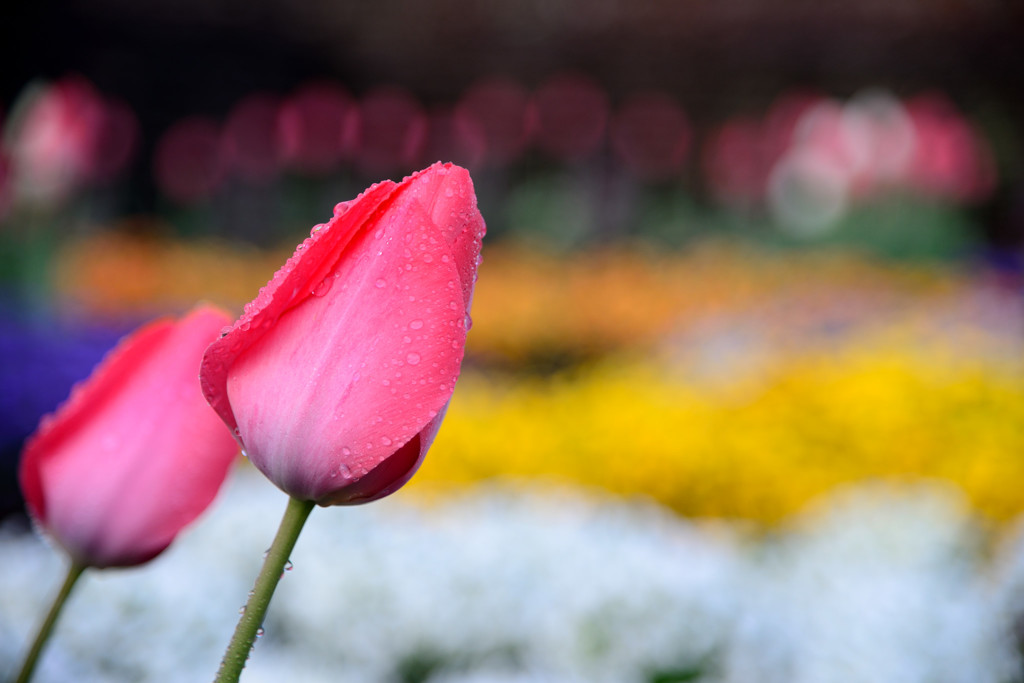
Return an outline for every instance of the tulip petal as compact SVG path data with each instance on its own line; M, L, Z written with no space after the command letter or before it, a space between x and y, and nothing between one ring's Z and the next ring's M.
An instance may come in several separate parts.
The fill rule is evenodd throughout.
M399 183L381 183L339 209L329 224L314 232L275 276L234 327L208 348L201 371L206 397L235 432L251 461L279 487L294 497L328 505L367 502L396 490L414 473L432 441L457 380L464 350L468 309L484 225L478 211L468 174L462 169L438 164Z
M408 191L424 204L435 225L439 226L451 248L459 271L465 305L468 313L470 307L484 231L483 218L477 210L468 173L464 168L452 167L440 172L417 176Z
M96 567L133 565L147 561L167 547L181 529L196 518L213 500L237 452L229 432L205 402L195 379L201 351L229 319L220 311L201 307L178 323L164 319L147 325L123 340L52 416L45 418L23 453L20 471L22 487L31 514L79 562Z
M333 269L351 238L365 223L380 204L397 186L394 182L386 181L370 187L354 200L337 204L334 218L325 226L318 226L260 292L256 298L246 306L243 314L227 332L209 346L202 361L201 382L206 399L228 426L237 433L237 424L226 390L228 368L234 360L271 328L284 313L301 302Z

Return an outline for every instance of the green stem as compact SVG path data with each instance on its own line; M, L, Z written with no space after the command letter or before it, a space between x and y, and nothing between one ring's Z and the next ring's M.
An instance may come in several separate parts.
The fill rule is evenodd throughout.
M53 630L54 626L65 603L77 581L87 567L83 566L72 561L63 584L40 627L35 639L25 658L15 683L27 683L31 678L40 655Z
M314 506L313 502L289 498L289 502L274 540L264 559L263 564L226 651L214 683L238 682L260 629L270 601L305 522Z

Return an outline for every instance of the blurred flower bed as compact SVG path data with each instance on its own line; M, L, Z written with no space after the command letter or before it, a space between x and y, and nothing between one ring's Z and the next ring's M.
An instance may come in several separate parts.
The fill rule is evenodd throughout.
M581 74L554 74L534 87L486 77L449 103L423 103L404 90L382 85L356 97L334 82L306 83L287 95L255 92L222 114L177 120L151 142L152 159L141 159L140 130L128 105L75 78L34 85L5 115L0 164L0 277L13 292L4 308L3 497L11 498L19 442L124 331L143 319L208 300L239 312L287 256L315 206L329 207L367 178L396 177L442 155L471 167L492 233L479 275L465 369L439 437L407 493L366 508L315 516L293 560L304 581L285 581L278 601L246 678L457 683L512 681L1009 681L1022 669L1013 626L1021 611L1020 481L1024 480L1024 320L1019 275L965 259L980 252L981 233L967 216L1005 181L996 157L973 123L940 95L861 94L846 101L785 93L764 112L695 126L667 92L610 94ZM76 607L92 617L62 624L42 673L51 680L195 680L212 672L259 553L279 511L280 495L243 466L223 505L152 568L87 583ZM13 660L57 570L57 557L31 536L0 534L0 551L20 560L0 565L0 671ZM157 198L145 212L126 218L122 180L137 161ZM100 630L111 646L94 648Z
M684 203L695 198L743 219L764 219L771 231L792 240L819 240L841 231L846 218L872 206L911 202L960 212L982 205L1020 176L1014 161L999 157L1000 113L989 114L986 128L942 93L925 91L900 98L882 89L868 89L845 99L799 90L781 92L758 113L726 115L696 124L672 92L654 89L614 93L583 72L549 73L532 86L501 76L484 76L446 101L425 101L396 84L382 84L354 94L341 82L319 79L300 84L289 93L252 92L213 115L190 113L147 133L130 104L99 91L90 81L75 75L28 84L13 103L1 103L0 186L0 221L23 222L29 217L87 204L106 221L122 216L132 193L147 187L148 211L204 214L215 206L218 216L201 220L205 229L258 241L281 236L294 207L325 191L337 198L385 176L400 177L439 159L451 160L472 170L494 234L525 229L519 220L537 204L563 219L546 237L568 243L630 233L639 226L657 233L645 213L665 190Z
M648 504L555 488L493 486L452 494L436 505L420 506L414 496L398 496L360 508L318 510L311 516L245 673L245 681L393 681L397 683L493 683L521 681L556 683L660 683L667 681L806 683L873 680L909 683L998 683L1015 680L1021 663L1011 631L1024 586L1020 530L1008 529L990 549L981 525L954 490L935 483L910 487L866 486L839 491L783 525L784 533L754 540L737 526L696 524ZM236 476L218 505L160 559L136 571L91 574L78 589L39 672L41 681L179 682L205 679L217 666L223 634L228 633L251 580L253 558L262 551L281 504L279 491L248 468ZM13 560L0 566L0 671L12 665L40 604L59 577L59 557L33 536L0 532L0 550Z
M741 246L708 244L683 251L660 252L650 247L621 247L558 255L516 246L492 247L486 252L473 308L475 325L469 343L474 354L488 361L520 366L545 357L577 359L620 350L647 349L693 324L721 314L745 315L749 327L759 326L765 338L788 334L794 340L814 327L841 329L938 315L944 306L948 315L967 315L971 289L980 283L965 273L939 265L893 264L840 252L767 252ZM237 310L265 283L290 250L267 251L234 247L222 242L165 240L107 232L68 242L56 255L53 267L55 294L75 308L103 316L184 308L203 298Z
M958 358L902 343L820 350L767 361L725 382L707 378L700 362L673 367L648 361L611 361L548 378L527 379L470 373L464 377L437 442L415 483L464 483L495 477L529 477L577 483L626 495L654 498L685 515L740 518L773 522L803 508L808 501L844 483L877 478L933 478L954 482L964 490L978 510L1004 520L1024 511L1018 485L1024 474L1024 369L1020 364Z
M839 484L871 478L937 478L957 483L980 512L1004 520L1024 510L1017 488L1024 466L1024 366L1019 358L1024 315L1016 290L986 270L935 264L895 264L846 252L771 252L711 243L683 252L658 253L640 248L607 249L559 257L520 247L497 247L487 253L477 291L469 363L437 443L414 485L467 483L495 477L548 478L657 500L686 515L778 521ZM107 233L73 243L57 256L55 292L78 309L105 316L185 307L203 296L235 309L268 278L282 254L207 243L162 242Z

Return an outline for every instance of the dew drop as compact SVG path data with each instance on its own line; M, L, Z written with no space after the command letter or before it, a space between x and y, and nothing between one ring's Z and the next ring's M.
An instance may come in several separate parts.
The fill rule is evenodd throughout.
M378 240L382 238L384 234L384 230L385 229L381 228L375 232L375 239L379 239Z
M382 385L385 386L389 386L390 384L390 380L386 379L382 380Z
M388 446L392 444L392 440L388 437L387 436L383 436L382 438L381 436L381 444L385 446Z
M380 289L386 287L387 281L382 278L378 278L375 283L375 286Z
M423 256L423 261L427 263L431 263L433 261L433 257L430 253L425 253Z
M312 289L311 294L314 296L321 297L327 294L333 285L334 279L332 276L327 276L318 284Z
M420 355L414 352L410 352L406 357L407 363L411 365L415 365L419 363L421 358Z
M287 560L284 566L284 569L287 573L287 571L291 571L294 567L294 566L291 560Z
M263 627L259 627L256 632L256 638L260 638L264 635L265 631Z
M448 263L449 261L449 256L446 254L445 254L441 256L441 261L445 263Z
M411 342L412 340L410 336L404 336L403 338L403 342L407 344Z
M424 324L422 319L413 319L409 324L410 329L417 330L422 328Z
M341 452L343 456L347 456L351 455L351 449L347 447L342 447ZM343 469L346 465L342 465Z
M351 469L348 464L342 463L339 467L338 471L343 477L347 479L352 479L352 474Z

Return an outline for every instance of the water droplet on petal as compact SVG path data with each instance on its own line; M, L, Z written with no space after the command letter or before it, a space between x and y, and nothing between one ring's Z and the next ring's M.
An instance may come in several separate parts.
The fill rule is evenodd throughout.
M386 287L387 283L385 279L381 278L378 278L375 283L376 288L382 288Z
M351 455L351 449L347 447L342 447L341 452L343 456L347 456Z
M318 284L313 288L311 294L314 296L321 297L327 294L333 284L334 280L333 276L327 276Z
M415 365L419 363L421 358L419 354L414 352L410 352L406 357L407 363L411 365Z
M424 326L423 320L419 319L414 319L409 323L409 327L414 330L420 329Z
M430 253L425 253L423 256L423 261L427 263L431 263L433 261L433 257Z
M392 444L392 440L388 437L385 436L381 437L381 444L385 446L388 446Z

